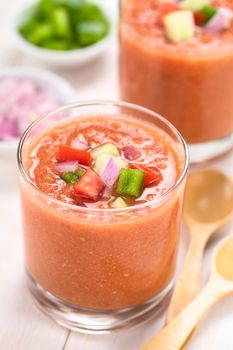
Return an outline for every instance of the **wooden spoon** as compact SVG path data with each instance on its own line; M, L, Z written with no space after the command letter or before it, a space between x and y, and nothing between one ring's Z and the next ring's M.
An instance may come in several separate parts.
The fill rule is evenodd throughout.
M141 350L180 350L197 324L204 313L215 303L228 294L233 294L233 234L220 244L216 250L212 261L211 276L209 282L202 292L193 300L189 306L185 309L173 320L156 336L149 341Z
M184 307L188 305L199 292L201 288L201 277L203 253L207 242L212 234L229 221L233 213L233 181L222 173L216 170L207 169L190 175L187 182L184 209L184 218L189 228L190 242L189 247L181 274L175 288L167 316L167 322L169 322L182 311Z

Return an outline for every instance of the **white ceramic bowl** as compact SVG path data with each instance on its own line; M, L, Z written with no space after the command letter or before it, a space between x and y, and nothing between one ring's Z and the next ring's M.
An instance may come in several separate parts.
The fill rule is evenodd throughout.
M41 62L54 67L68 68L74 66L83 65L92 61L105 52L112 42L114 30L115 16L112 6L109 5L107 0L92 0L92 2L97 3L102 8L110 22L110 30L108 35L100 41L88 47L66 51L57 51L38 47L30 43L19 34L18 29L19 26L30 14L35 3L33 2L18 5L9 17L9 31L12 38L13 42L18 49Z
M75 91L66 81L57 75L46 70L42 69L22 67L7 67L0 69L0 80L6 78L24 78L29 79L35 82L39 87L44 88L58 98L59 101L61 101L61 104L66 104L75 102L76 98L77 100ZM18 141L0 141L0 157L15 155L18 143Z

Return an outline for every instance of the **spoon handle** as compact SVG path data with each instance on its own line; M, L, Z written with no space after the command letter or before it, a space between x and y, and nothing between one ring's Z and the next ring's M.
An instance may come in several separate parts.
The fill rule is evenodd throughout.
M207 240L204 235L200 239L200 234L194 233L191 237L190 244L188 250L180 276L175 287L169 308L167 316L166 323L170 322L176 316L194 299L201 289L201 280L202 262L204 250L205 245Z
M202 315L217 301L230 292L229 288L225 288L224 283L220 280L216 279L211 281L199 295L194 299L192 303L173 320L157 335L150 340L141 350L180 350L191 333L196 326Z

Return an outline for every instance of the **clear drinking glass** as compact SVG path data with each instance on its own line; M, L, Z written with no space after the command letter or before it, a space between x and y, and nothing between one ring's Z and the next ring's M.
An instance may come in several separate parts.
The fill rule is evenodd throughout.
M173 282L179 239L183 197L188 163L188 153L186 145L178 131L167 121L155 113L140 107L125 103L103 102L89 102L75 105L65 106L38 119L27 129L21 139L18 150L18 157L23 223L26 269L28 286L36 303L42 311L61 324L71 329L89 332L104 332L136 323L154 314L164 298L171 289ZM116 120L120 116L135 121L141 121L164 132L170 140L171 146L178 150L181 173L174 186L156 200L135 206L122 209L92 209L80 207L59 201L44 193L34 185L26 171L27 153L31 145L52 127L65 121L86 117L90 117L107 116Z
M146 107L162 115L175 125L189 145L191 156L191 164L200 164L220 156L233 148L233 48L232 39L227 32L222 34L220 39L216 38L213 43L207 41L209 35L203 36L202 42L195 38L190 42L176 44L166 41L165 36L160 27L156 26L156 21L158 12L157 7L159 1L121 0L120 25L120 85L121 99Z

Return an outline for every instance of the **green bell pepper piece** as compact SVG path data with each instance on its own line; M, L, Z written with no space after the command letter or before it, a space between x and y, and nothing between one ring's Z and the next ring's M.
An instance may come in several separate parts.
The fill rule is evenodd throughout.
M76 171L72 172L70 171L63 174L62 174L61 178L67 183L73 185L75 185L80 178L84 175L85 171L84 169L80 168L79 167Z
M24 36L32 43L36 45L39 45L44 41L50 38L52 34L52 27L49 23L45 23L43 24L42 24L32 27L33 28L26 33L26 30ZM21 34L22 32L23 28L22 30L21 28Z
M70 37L71 33L70 22L69 15L67 10L61 7L56 9L55 9L52 14L52 21L54 33L56 35L59 37Z
M120 196L138 197L140 196L143 190L144 181L145 175L145 173L141 171L132 169L123 169L125 168L121 169L119 178L117 184L116 190L117 194L122 195Z
M205 16L206 20L207 23L217 12L218 11L214 8L210 6L207 5L203 7L200 12Z
M78 43L83 47L91 45L97 42L103 38L107 33L108 29L105 23L101 21L88 21L80 23L77 27L78 39Z

